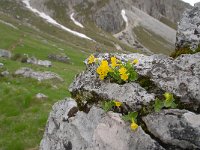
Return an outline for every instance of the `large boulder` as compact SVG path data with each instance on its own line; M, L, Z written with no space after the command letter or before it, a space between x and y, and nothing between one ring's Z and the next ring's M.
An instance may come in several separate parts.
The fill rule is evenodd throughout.
M43 72L39 71L38 72L33 70L30 68L23 67L19 69L15 72L15 75L21 75L21 76L30 78L37 79L39 81L52 79L56 79L60 81L64 81L63 80L60 76L55 73L47 71Z
M200 43L200 27L199 29L200 21L200 6L197 2L194 7L185 11L183 15L181 20L178 25L178 29L176 39L176 49L184 48L189 46L192 51L193 49L193 51L197 49Z
M140 54L99 54L95 56L100 60L104 59L108 59L112 56L115 55L119 60L124 61L138 59L139 63L134 67L139 74L139 75L149 77L151 81L153 81L155 85L163 91L170 92L179 97L182 102L195 103L200 104L200 53L197 53L193 55L182 55L174 60L171 58L164 55L157 55L147 56ZM115 83L111 83L104 81L100 81L96 73L96 66L87 65L87 69L87 70L77 76L73 83L71 85L69 89L73 96L88 95L91 99L91 95L95 99L97 96L104 99L115 99L127 103L131 107L135 106L140 108L140 105L146 104L154 99L154 93L149 93L137 83L127 83L123 85L119 85ZM88 92L90 94L84 94ZM87 64L87 59L85 63Z
M100 80L96 73L96 66L88 66L88 69L84 72L78 75L74 82L70 85L69 90L72 94L72 96L76 99L80 98L80 101L86 104L89 100L93 101L106 100L114 100L119 101L126 104L127 105L133 110L139 110L144 105L148 105L151 101L155 100L155 98L154 94L150 94L143 88L137 83L127 83L122 85L116 84L118 83L113 83L101 81Z
M121 118L119 114L111 112L105 114L103 110L94 106L91 109L87 114L83 112L79 111L77 113L71 114L68 112L73 112L73 108L77 106L75 101L71 99L66 99L66 100L58 102L54 105L49 117L44 136L41 142L40 147L41 150L144 150L148 149L155 150L163 150L165 149L161 146L147 134L144 131L140 126L136 131L131 131L129 124L124 122ZM67 120L63 118L70 115L72 115Z
M163 143L172 145L180 147L182 149L200 149L200 115L190 112L186 110L179 110L175 109L177 110L165 110L161 111L163 112L150 114L143 118L144 121L147 126L148 130L156 137L160 139Z
M40 150L75 150L79 149L90 150L152 150L173 149L177 150L182 149L200 149L200 117L199 113L200 107L200 53L192 54L182 55L175 59L162 55L157 55L147 56L140 54L96 54L95 56L99 61L104 60L110 61L111 56L114 56L123 62L131 61L138 59L139 63L133 66L138 73L140 78L152 85L146 88L140 81L118 84L108 79L100 80L96 72L98 66L97 63L92 64L88 64L88 58L85 62L87 67L85 71L76 76L74 82L70 85L69 90L75 100L71 99L66 99L55 104L47 122L45 133L40 145ZM153 109L154 100L165 92L174 93L177 105L177 109L162 110L156 114ZM128 112L138 111L137 123L140 126L134 131L130 129L130 123L122 120L122 116ZM123 103L122 107L113 107L112 112L105 113L99 104L100 101L115 100ZM182 110L183 107L191 109L192 110Z

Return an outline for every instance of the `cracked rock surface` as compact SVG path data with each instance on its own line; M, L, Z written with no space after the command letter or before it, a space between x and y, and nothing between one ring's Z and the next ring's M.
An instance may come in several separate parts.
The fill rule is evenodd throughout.
M155 99L154 94L148 94L147 91L138 84L133 82L131 83L127 83L123 85L120 85L116 83L112 83L108 82L108 83L99 80L98 76L96 74L96 67L94 66L90 66L87 71L84 72L77 76L77 77L71 85L69 89L72 94L76 97L78 95L82 95L83 100L82 98L81 100L87 102L88 99L99 99L108 100L116 100L127 104L132 110L136 110L141 109L142 105L146 105Z
M150 114L143 118L144 121L148 129L152 134L158 138L164 143L177 146L181 148L182 149L200 149L200 115L190 112L186 110L181 110L175 109L177 110L164 110L159 113L156 113Z
M103 150L144 150L148 149L155 150L163 150L165 149L161 146L147 134L143 130L140 126L134 133L130 128L130 124L124 122L121 118L120 114L109 112L107 114L101 109L96 107L92 107L88 114L80 111L77 112L74 117L69 118L66 122L62 119L66 116L66 112L69 112L74 105L76 108L76 102L71 99L66 99L66 100L58 102L53 106L53 109L49 116L44 136L41 142L40 147L41 150Z
M141 75L151 78L149 79L154 82L154 84L164 91L170 92L179 97L182 102L194 103L198 105L200 104L200 53L192 54L194 55L188 54L180 56L174 60L170 57L161 54L148 56L141 54L104 54L99 54L95 56L100 60L104 59L108 59L112 56L116 56L119 60L126 61L132 61L138 58L139 62L135 67L136 71ZM70 87L71 92L83 89L86 87L88 88L86 90L93 90L93 82L97 83L96 78L94 66L94 68L87 65L89 69L84 72L78 76L76 78L74 82ZM152 99L153 97L152 93L146 93L143 91L145 94L139 95L147 98L151 97ZM97 90L100 90L99 86ZM87 61L84 62L87 64Z

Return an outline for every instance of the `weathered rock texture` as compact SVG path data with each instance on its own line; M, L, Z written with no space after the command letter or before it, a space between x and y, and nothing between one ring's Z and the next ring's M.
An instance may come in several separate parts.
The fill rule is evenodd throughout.
M43 139L41 142L40 149L43 150L104 150L144 150L148 149L155 150L164 150L164 148L157 142L144 132L142 128L140 127L134 132L130 130L129 124L124 122L121 118L119 114L111 112L105 114L103 110L96 107L92 107L88 114L79 111L75 116L70 118L65 122L63 119L68 113L72 108L76 107L76 102L70 99L66 99L68 100L58 102L53 106L53 110L50 114Z
M56 79L60 81L64 81L63 80L60 76L55 73L47 71L43 72L38 71L38 72L35 71L30 68L24 68L26 67L22 68L21 68L15 72L15 75L21 75L21 76L30 78L37 79L39 81L52 79Z
M178 26L177 36L176 45L176 49L184 48L185 47L189 46L191 50L195 50L197 49L199 44L200 44L200 27L199 29L200 21L200 8L199 4L195 4L195 7L184 12L183 16Z
M179 97L182 102L196 103L200 104L200 53L197 53L193 55L182 55L174 60L171 58L164 55L157 55L147 56L140 54L113 54L120 60L125 61L137 59L140 61L135 67L136 70L140 75L149 77L158 87L164 91L170 92ZM84 92L88 93L89 97L94 97L98 96L110 99L116 99L126 103L131 107L134 103L138 108L140 104L144 104L150 102L150 100L154 100L154 96L153 93L147 93L139 84L133 83L127 83L123 85L118 85L114 83L108 83L100 81L99 80L96 74L96 66L88 66L88 69L84 72L77 76L73 83L71 85L69 89L74 95L79 94L84 96ZM104 54L100 54L96 56L100 60L104 59L108 59L114 55ZM129 100L131 104L129 105Z
M108 100L113 100L113 99L127 104L132 110L136 110L141 109L142 105L147 105L152 101L155 99L154 94L150 94L143 88L138 84L136 83L127 83L123 85L120 85L116 83L112 83L108 82L100 81L99 78L96 73L96 66L89 66L88 70L87 70L79 75L74 81L71 85L69 89L73 96L80 99L85 105L90 98L93 101L103 100L110 99Z
M147 126L148 130L155 136L160 139L163 143L172 145L180 147L182 149L199 149L200 147L200 115L195 114L191 112L184 110L163 110L162 112L158 113L150 114L142 119L144 120L144 121Z
M91 150L143 150L182 149L200 149L200 115L187 110L176 109L164 110L158 113L154 113L153 110L147 110L145 117L142 112L146 109L152 108L152 104L159 93L147 90L140 85L140 83L133 82L122 84L113 83L108 80L100 80L96 72L97 64L88 64L86 59L85 63L87 67L86 71L79 74L71 85L69 89L72 95L75 100L69 99L57 103L53 106L53 110L50 114L43 139L40 146L40 150L76 150L80 149ZM180 98L181 103L189 105L199 114L200 102L200 52L193 55L182 55L174 60L172 58L162 55L157 55L147 56L140 54L96 54L95 56L100 61L104 59L109 61L111 56L115 56L123 62L132 61L137 58L140 62L134 67L141 77L147 77L155 84L153 88L158 89L161 95L164 90L171 93ZM138 118L139 128L135 131L131 131L129 122L124 122L121 118L123 113L128 111L136 111L140 112ZM98 102L103 100L114 100L123 102L122 108L112 109L120 113L109 112L105 113L100 106ZM83 103L84 108L80 107L79 103Z

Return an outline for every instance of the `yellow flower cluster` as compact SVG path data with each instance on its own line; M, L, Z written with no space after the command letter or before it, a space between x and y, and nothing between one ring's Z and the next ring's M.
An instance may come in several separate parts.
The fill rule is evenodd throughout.
M134 130L135 130L139 127L138 126L135 122L136 121L132 121L131 125L131 129Z
M120 76L123 81L129 80L128 79L127 69L125 67L121 67L119 70Z
M96 61L96 57L95 59L94 55L90 55L90 57L88 59L88 64L91 64L95 62Z
M98 73L101 80L105 80L104 79L107 75L110 70L110 68L108 64L108 61L104 60L103 60L100 65L97 69L96 72Z

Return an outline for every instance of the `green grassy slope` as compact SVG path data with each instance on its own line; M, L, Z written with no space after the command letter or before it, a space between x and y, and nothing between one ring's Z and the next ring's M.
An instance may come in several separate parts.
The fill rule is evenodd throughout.
M150 31L149 30L142 27L137 27L133 29L134 32L137 36L137 40L147 48L153 52L154 53L162 53L168 55L174 50L174 46L158 35L157 35L154 33ZM166 44L168 43L168 45Z
M0 149L11 150L38 148L41 139L44 132L44 129L47 119L49 113L53 104L58 101L70 95L67 89L69 85L72 81L75 75L83 70L84 66L82 62L89 54L89 50L84 52L78 47L69 45L61 41L46 35L39 36L40 34L30 29L19 27L21 29L16 30L0 22L0 49L10 49L14 55L27 53L30 56L35 56L39 59L47 59L48 54L53 53L64 53L71 58L71 64L66 64L58 62L53 62L53 67L49 68L41 67L29 64L25 64L20 62L3 58L0 58L0 61L10 73L10 77L0 77L0 145ZM51 71L60 75L64 80L64 82L47 81L41 82L32 79L15 76L14 72L21 67L29 67L39 71ZM49 98L43 101L38 100L34 97L38 93L45 93ZM65 49L62 51L58 49Z

